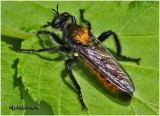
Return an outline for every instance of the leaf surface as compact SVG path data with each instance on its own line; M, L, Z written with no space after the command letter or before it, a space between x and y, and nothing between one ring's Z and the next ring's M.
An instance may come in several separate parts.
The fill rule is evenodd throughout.
M20 88L21 87L17 86L17 82L18 84L19 82L15 75L17 58L17 53L12 50L11 49L11 43L14 43L14 41L9 40L12 38L2 37L1 48L2 53L1 56L1 62L2 67L1 68L1 87L1 106L2 114L5 115L9 114L14 115L22 115L24 112L24 110L17 110L15 109L18 104L19 106L24 104L24 100L21 99L21 94L19 90Z
M92 33L97 37L103 32L109 30L116 32L120 40L122 47L122 54L132 57L142 58L139 66L134 63L126 62L120 62L124 67L131 77L135 85L136 90L131 101L129 102L124 102L119 99L113 97L104 90L97 86L96 82L90 82L96 80L94 75L84 66L82 65L81 60L74 68L74 74L78 82L81 87L84 100L89 110L87 111L82 111L77 95L76 90L71 81L66 71L63 59L64 59L64 54L58 52L54 53L47 52L36 54L19 54L18 72L18 76L21 76L25 88L28 89L29 94L36 102L44 101L50 105L54 114L122 114L120 115L129 114L158 114L159 106L158 74L159 76L158 67L158 38L159 34L158 27L158 2L11 2L2 2L2 35L24 39L26 40L22 42L22 48L39 49L37 48L56 46L56 44L50 45L51 42L48 36L41 35L41 39L37 38L34 34L39 28L41 26L52 20L53 16L52 8L56 8L56 5L59 4L59 12L68 12L75 16L79 23L79 9L86 9L85 16L92 24ZM115 50L114 44L111 37L103 43L109 48ZM5 64L1 65L5 67Z

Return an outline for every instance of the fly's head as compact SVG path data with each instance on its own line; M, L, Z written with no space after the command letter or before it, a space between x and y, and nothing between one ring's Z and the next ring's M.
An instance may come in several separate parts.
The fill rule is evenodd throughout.
M56 11L56 14L53 19L52 22L48 22L49 26L50 24L52 28L62 28L63 25L69 20L70 16L70 14L66 12L59 14L58 10L58 6L57 4L57 9L55 10L56 9L52 9L55 13Z

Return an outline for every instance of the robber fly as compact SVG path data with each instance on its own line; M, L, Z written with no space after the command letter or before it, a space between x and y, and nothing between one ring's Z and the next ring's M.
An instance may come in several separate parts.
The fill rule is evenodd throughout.
M72 54L72 58L67 58L69 59L65 60L65 65L72 81L77 90L79 98L81 104L83 109L87 109L87 108L84 101L82 96L81 89L74 76L72 72L72 64L78 60L78 57L82 58L85 62L85 65L89 67L91 71L93 71L99 80L104 84L106 88L110 90L114 93L125 93L129 95L130 96L132 96L135 89L134 85L129 75L128 74L120 64L102 43L107 38L112 35L115 41L117 48L117 56L127 61L132 61L138 63L139 63L140 59L141 58L131 58L121 55L121 46L118 38L116 34L112 31L111 30L103 33L97 38L91 33L91 23L87 20L84 17L84 12L85 10L80 9L80 17L82 21L86 26L86 27L77 24L76 21L75 17L70 14L66 12L60 14L58 10L58 6L57 4L57 9L52 9L56 14L51 22L47 22L47 24L43 25L42 28L46 28L46 27L50 26L55 29L60 29L62 32L62 39L57 36L54 32L52 32L45 30L41 30L37 31L37 34L48 34L52 37L55 42L59 44L59 46L58 47L54 47L39 49L25 49L21 48L19 52L28 52L30 53L35 52L54 51L58 50L69 54ZM75 55L76 52L79 55Z

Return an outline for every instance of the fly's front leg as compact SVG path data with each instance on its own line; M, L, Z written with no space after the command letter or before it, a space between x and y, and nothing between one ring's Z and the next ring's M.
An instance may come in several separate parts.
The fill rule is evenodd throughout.
M122 60L126 61L135 62L136 62L138 65L141 58L133 58L127 57L121 54L121 47L118 37L115 32L114 32L110 30L109 31L102 33L98 38L99 41L102 42L108 38L109 36L113 35L113 37L115 41L117 49L117 57Z
M41 28L45 28L49 26L51 26L51 22L46 22L48 23L40 27Z
M53 32L48 31L44 30L42 30L44 31L40 30L36 32L38 33L36 34L49 34L55 41L57 43L61 45L65 45L65 42L63 41Z
M67 59L69 60L65 60L67 61L65 62L67 70L72 81L77 90L79 99L82 106L83 110L88 108L86 106L85 104L82 96L81 89L74 76L72 72L72 71L71 67L73 63L74 61L75 63L76 59Z
M57 47L44 48L40 49L25 49L21 48L20 47L19 52L32 53L40 52L51 51L57 51L58 50L64 52L68 52L71 50L69 48L61 46L59 46Z
M68 48L63 46L64 45L65 45L65 42L60 39L55 33L49 31L43 30L44 31L39 30L38 32L37 30L37 34L49 34L55 41L57 43L61 45L62 45L62 46L54 47L47 48L37 49L26 49L20 48L19 51L20 52L33 53L38 52L53 51L59 50L63 52L68 52L71 50Z

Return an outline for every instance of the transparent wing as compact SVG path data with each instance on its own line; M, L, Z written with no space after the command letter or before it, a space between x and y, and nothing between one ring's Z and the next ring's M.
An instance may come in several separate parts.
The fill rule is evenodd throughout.
M121 90L127 93L132 94L134 91L134 85L131 79L127 73L118 62L106 48L105 52L100 49L97 48L93 46L84 47L82 46L73 45L73 47L77 52L83 58L102 75L106 78L105 79L109 81Z

